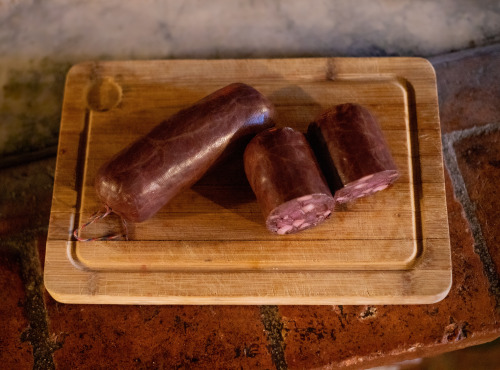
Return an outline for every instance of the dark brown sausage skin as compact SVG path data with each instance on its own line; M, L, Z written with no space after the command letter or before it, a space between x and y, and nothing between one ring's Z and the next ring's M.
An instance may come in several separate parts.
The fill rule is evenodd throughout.
M191 106L179 112L161 123L148 133L117 154L99 169L95 182L95 188L100 199L116 213L128 221L141 222L151 217L179 192L189 187L202 177L222 155L226 155L229 149L234 149L239 145L245 145L252 136L261 131L273 126L272 117L274 110L273 104L254 88L241 83L234 83L214 92Z
M271 232L279 234L289 234L310 228L318 224L331 214L335 203L332 195L321 173L313 153L304 135L288 127L283 128L273 128L260 133L251 140L244 152L244 166L246 175L266 220L266 226Z
M399 178L399 173L379 124L376 119L368 109L360 105L348 103L336 106L320 115L308 128L308 137L313 147L331 188L335 189L335 200L340 203L348 202L369 195L386 188Z

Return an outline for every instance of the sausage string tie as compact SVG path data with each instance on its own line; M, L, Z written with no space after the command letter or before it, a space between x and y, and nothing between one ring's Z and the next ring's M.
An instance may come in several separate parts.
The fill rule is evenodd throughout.
M113 234L100 237L84 238L80 237L81 231L93 223L103 219L113 212L111 208L107 205L105 205L105 212L99 211L95 212L89 219L88 221L78 228L73 231L73 235L75 239L82 242L99 241L104 241L115 240L121 238L128 240L128 233L127 224L124 218L121 218L122 223L125 231L123 234Z

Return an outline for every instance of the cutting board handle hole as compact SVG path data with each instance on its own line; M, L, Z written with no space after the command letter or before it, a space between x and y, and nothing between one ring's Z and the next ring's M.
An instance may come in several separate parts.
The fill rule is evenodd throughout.
M122 99L122 87L114 81L112 77L104 77L106 78L101 78L93 82L90 86L87 92L87 104L89 108L94 111L103 112L110 110L118 105Z

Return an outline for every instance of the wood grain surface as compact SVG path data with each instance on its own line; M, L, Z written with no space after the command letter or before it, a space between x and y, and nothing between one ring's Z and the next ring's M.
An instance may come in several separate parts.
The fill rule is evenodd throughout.
M69 303L149 304L371 304L429 303L445 298L451 283L450 250L436 84L434 70L426 60L418 58L303 58L293 59L132 61L90 62L75 65L67 75L45 265L45 284L51 295L59 301ZM100 166L114 154L174 113L231 82L243 82L253 86L273 101L277 109L276 124L305 132L309 123L322 111L336 104L354 102L367 106L379 120L402 177L390 188L354 203L337 207L331 218L319 226L296 234L281 236L271 234L265 229L263 217L243 172L242 156L239 152L212 170L190 189L178 195L154 217L142 223L129 225L129 241L76 242L71 232L102 207L93 188L94 177ZM111 216L83 230L84 238L120 231L119 217Z

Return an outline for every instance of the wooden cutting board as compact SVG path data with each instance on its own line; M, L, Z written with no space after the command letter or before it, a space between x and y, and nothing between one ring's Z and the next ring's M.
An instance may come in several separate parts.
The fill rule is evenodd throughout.
M45 283L47 289L56 300L68 303L151 304L382 304L429 303L443 299L451 285L450 249L435 73L429 62L419 58L303 58L293 59L133 61L91 62L76 65L68 73L64 97L53 199L46 252ZM263 217L243 172L241 152L218 166L190 189L178 195L149 221L129 226L129 241L77 242L71 232L87 221L92 214L102 208L92 187L97 169L114 154L169 116L214 91L232 82L242 82L252 85L273 101L277 109L276 126L291 126L303 132L318 113L336 104L355 102L368 107L378 117L402 176L392 187L377 194L337 208L331 218L319 226L294 235L276 236L266 230ZM118 217L110 216L86 228L82 236L92 237L121 231Z

